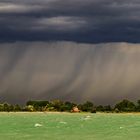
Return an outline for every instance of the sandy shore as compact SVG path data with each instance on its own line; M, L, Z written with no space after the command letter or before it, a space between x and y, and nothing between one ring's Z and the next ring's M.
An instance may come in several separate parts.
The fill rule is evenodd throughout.
M126 113L128 112L118 113L111 113L99 112L95 113L83 112L78 113L64 112L0 112L0 114L70 114L71 115L76 114L80 114L78 115L82 114L80 115L85 114L86 114L90 115L88 114L93 115L140 115L140 112L132 112Z

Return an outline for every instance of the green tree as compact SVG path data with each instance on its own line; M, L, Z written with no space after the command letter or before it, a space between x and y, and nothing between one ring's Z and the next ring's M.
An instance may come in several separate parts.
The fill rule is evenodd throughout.
M47 101L29 101L25 104L28 106L28 105L32 105L36 111L44 111L44 108L50 103Z
M96 111L103 112L104 112L104 107L101 105L100 105L96 107Z
M104 111L109 112L113 111L112 110L111 106L109 105L105 106L104 107Z
M21 111L21 108L17 103L14 107L14 111Z
M77 106L75 103L69 102L68 101L64 103L61 107L61 111L66 111L70 112L74 106Z
M4 104L0 104L0 111L4 111Z
M124 100L120 102L115 105L115 110L116 108L120 111L127 112L131 112L136 110L136 107L134 103L130 101L125 99L126 100Z
M31 112L35 111L34 106L33 105L29 105L25 107L26 111L30 111Z
M137 103L136 107L136 111L140 112L140 100L138 100Z
M91 112L93 110L94 106L95 105L91 102L88 101L86 102L85 103L81 105L81 110L87 112Z
M56 111L61 111L61 107L63 106L63 102L59 100L54 100L51 102L52 108L53 106Z
M4 106L4 111L5 111L9 112L10 110L10 105L7 103L2 104L4 105L3 108Z

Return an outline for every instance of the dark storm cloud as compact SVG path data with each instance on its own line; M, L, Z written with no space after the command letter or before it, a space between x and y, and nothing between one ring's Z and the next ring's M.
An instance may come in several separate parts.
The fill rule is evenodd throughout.
M12 103L20 103L22 104L26 101L31 99L40 100L60 99L79 102L83 102L87 100L91 100L98 104L105 104L114 103L125 98L136 100L140 98L139 91L140 93L140 85L139 87L140 79L140 62L139 64L140 56L140 44L116 43L98 44L85 44L70 42L54 42L50 43L40 42L18 42L14 43L1 43L0 46L0 101L6 101Z
M39 41L44 40L48 41L53 40L65 40L81 42L125 42L140 42L139 38L140 34L140 1L136 0L122 0L124 1L118 0L72 0L23 0L5 0L0 2L0 41L33 41L37 40Z

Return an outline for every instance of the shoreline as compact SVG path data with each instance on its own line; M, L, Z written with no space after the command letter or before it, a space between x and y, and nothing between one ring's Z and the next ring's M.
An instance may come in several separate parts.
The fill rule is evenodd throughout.
M114 113L116 112L112 113L100 112L93 113L87 112L74 113L68 112L0 112L0 114L70 114L68 115L72 114L71 115L75 114L79 115L77 114L81 115L79 114L83 115L81 114L85 115L83 114L87 114L90 115L88 114L93 115L140 115L140 112L128 112Z

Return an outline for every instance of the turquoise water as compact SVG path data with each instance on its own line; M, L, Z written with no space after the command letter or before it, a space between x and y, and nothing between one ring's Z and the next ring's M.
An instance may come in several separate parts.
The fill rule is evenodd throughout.
M139 140L140 138L140 115L136 114L87 114L79 113L81 114L61 113L50 113L0 113L0 140Z

